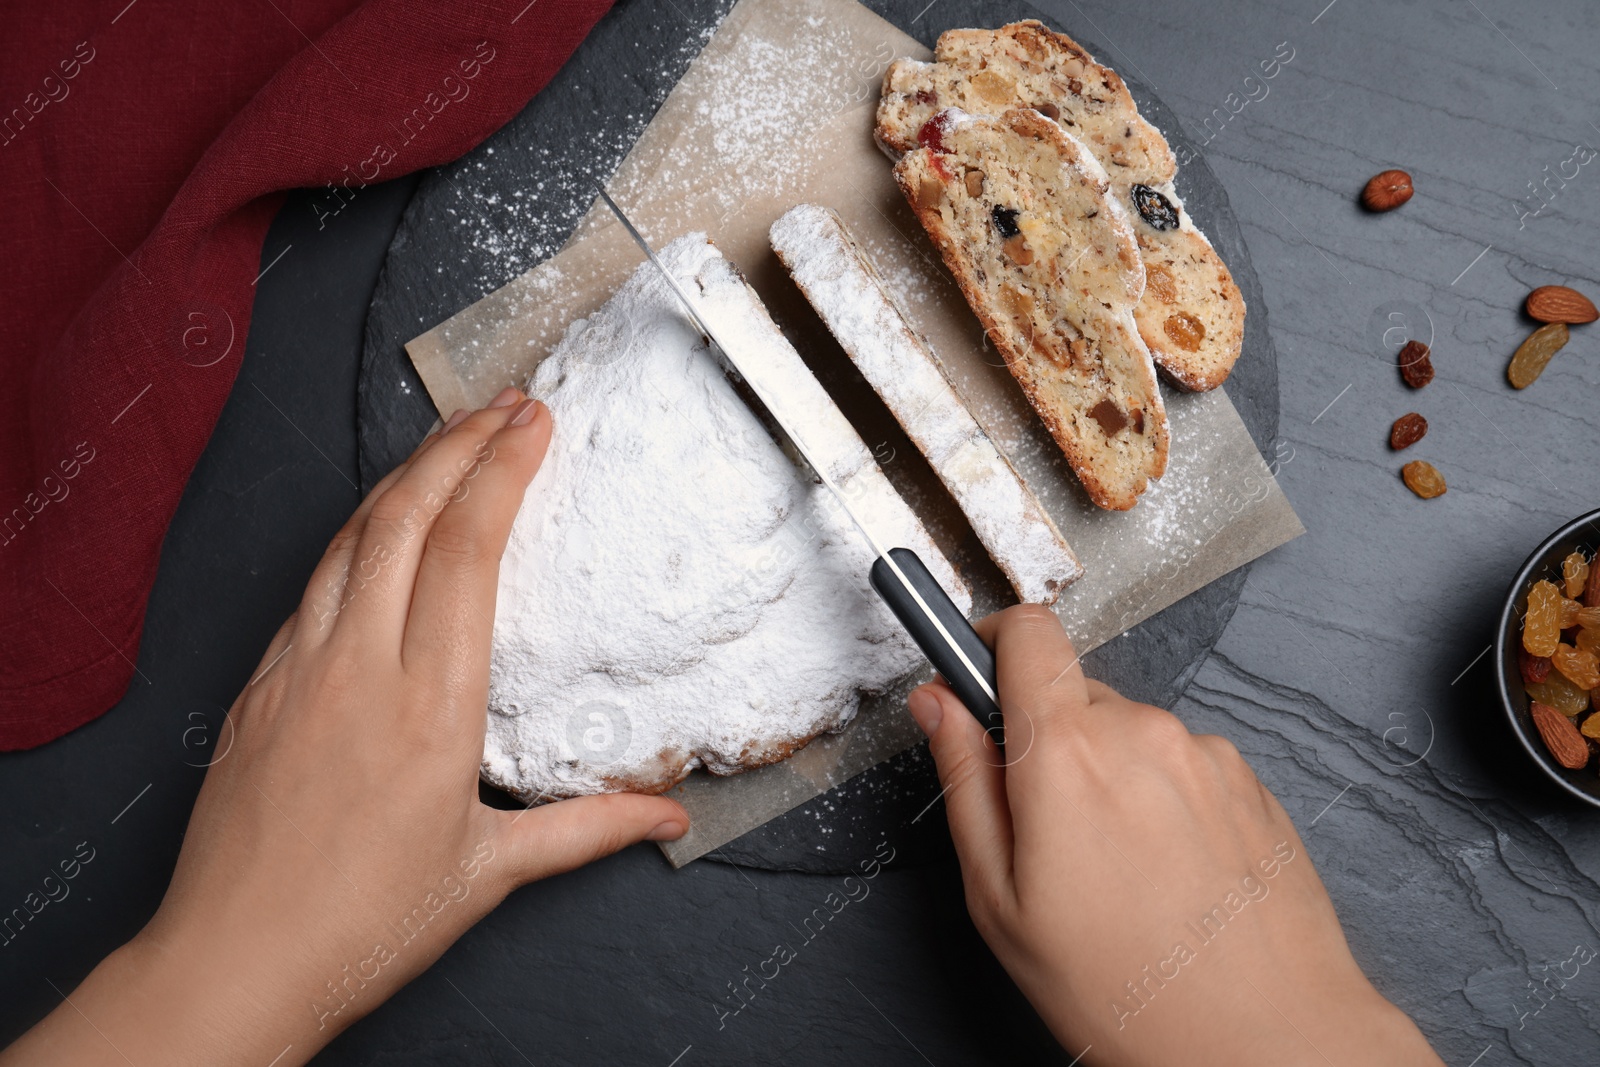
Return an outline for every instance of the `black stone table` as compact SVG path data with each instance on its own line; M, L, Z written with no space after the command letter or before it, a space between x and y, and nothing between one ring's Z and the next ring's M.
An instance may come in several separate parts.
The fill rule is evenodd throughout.
M1518 307L1529 287L1560 281L1600 294L1593 254L1600 173L1575 146L1600 144L1591 10L1577 0L1520 6L1499 0L1447 4L1249 0L1228 5L1044 0L1043 7L1161 95L1227 186L1265 290L1282 379L1280 432L1269 456L1310 533L1255 564L1229 627L1174 709L1194 729L1231 737L1294 818L1345 922L1355 954L1385 994L1413 1014L1450 1065L1589 1064L1600 1058L1600 975L1591 963L1569 978L1575 949L1600 950L1600 814L1565 799L1530 773L1496 716L1487 648L1505 583L1542 535L1595 504L1600 332L1584 327L1536 386L1517 394L1503 382L1506 359L1531 326ZM308 197L291 197L265 245L259 301L238 384L168 535L134 687L116 710L60 742L0 759L0 910L20 904L58 860L94 850L70 888L0 949L0 1039L9 1038L53 1006L101 955L138 929L159 901L221 719L332 533L357 501L355 387L366 307L413 180L368 189L319 232ZM642 848L518 893L387 1006L342 1037L318 1062L610 1064L1067 1062L972 933L947 847L888 868L737 1015L729 990L835 888L838 876L775 873L704 862L673 873L653 849ZM1452 486L1442 499L1421 502L1403 488L1385 438L1393 418L1415 409L1433 426L1412 453L1435 462ZM1438 380L1417 394L1402 386L1381 335L1401 322L1433 341ZM1369 216L1355 202L1365 178L1390 165L1411 170L1420 194L1398 213ZM1292 52L1265 95L1246 75ZM896 839L840 842L867 859Z

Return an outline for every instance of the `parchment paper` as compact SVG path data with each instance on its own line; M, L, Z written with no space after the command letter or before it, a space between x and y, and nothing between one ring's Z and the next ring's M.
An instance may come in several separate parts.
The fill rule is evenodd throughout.
M783 272L766 239L769 224L796 202L833 206L875 261L981 424L1029 482L1083 562L1087 572L1055 606L1078 650L1087 652L1211 581L1304 532L1225 393L1166 394L1172 434L1168 471L1130 513L1103 512L1090 503L909 212L870 133L882 73L899 56L929 57L926 49L853 0L740 0L658 112L609 184L609 191L657 248L685 231L704 230L747 275L777 320L870 445L883 441L878 457L886 473L973 582L977 610L985 613L1014 599L953 505ZM606 208L595 206L560 253L406 345L421 378L441 412L481 406L507 383L523 384L571 321L598 308L642 258ZM842 733L818 739L785 762L725 779L697 772L671 793L690 813L694 827L684 839L661 846L678 867L913 745L921 736L904 710L903 695L919 678L869 700Z

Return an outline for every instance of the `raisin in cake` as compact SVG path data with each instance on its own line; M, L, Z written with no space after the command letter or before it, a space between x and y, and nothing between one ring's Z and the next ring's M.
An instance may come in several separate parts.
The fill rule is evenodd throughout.
M1082 574L1082 567L1058 529L1009 461L1000 453L952 388L926 341L908 323L867 256L833 210L815 205L796 205L769 228L773 248L813 307L950 491L988 551L1023 602L1053 604L1064 587Z
M1128 213L1110 194L1108 175L1083 144L1037 111L1019 108L991 118L948 109L928 120L919 134L923 146L905 154L895 168L895 178L996 346L1097 506L1125 511L1165 468L1170 432L1151 356L1134 323L1133 310L1144 290L1145 276Z
M493 640L483 778L528 801L617 790L660 792L700 765L723 775L779 760L853 717L863 692L883 690L926 662L867 582L872 554L826 489L801 473L742 401L654 266L643 264L599 312L575 324L535 374L528 391L548 403L556 426L549 453L528 490L502 559ZM734 267L700 234L663 247L661 259L697 298L699 309L832 475L886 537L915 550L965 612L971 595Z
M940 36L932 64L901 58L886 71L874 134L891 153L911 152L922 124L945 107L995 115L1009 108L1034 108L1086 143L1110 176L1116 197L1132 211L1135 231L1149 276L1146 292L1135 312L1138 328L1159 365L1177 385L1190 390L1215 389L1227 376L1241 351L1245 308L1238 287L1203 233L1194 226L1175 190L1176 162L1160 131L1141 117L1123 81L1070 38L1031 20L992 30L951 30Z

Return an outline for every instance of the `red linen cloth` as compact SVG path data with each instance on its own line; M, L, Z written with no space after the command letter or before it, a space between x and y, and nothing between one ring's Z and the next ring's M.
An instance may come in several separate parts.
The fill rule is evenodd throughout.
M264 236L286 189L328 186L328 211L363 185L455 159L514 116L565 61L611 1L249 0L236 4L99 0L77 4L13 5L0 45L0 395L6 409L0 421L0 750L35 747L99 715L119 700L132 674L163 534L235 379L244 348Z

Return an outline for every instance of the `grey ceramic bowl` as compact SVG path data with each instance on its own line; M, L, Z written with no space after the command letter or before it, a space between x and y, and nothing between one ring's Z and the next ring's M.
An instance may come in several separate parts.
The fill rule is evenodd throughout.
M1502 612L1496 640L1499 655L1496 661L1498 688L1511 728L1530 758L1556 785L1578 799L1600 808L1600 772L1593 761L1583 770L1570 770L1561 766L1549 753L1532 722L1529 699L1524 690L1518 662L1522 618L1526 610L1528 592L1536 580L1560 576L1560 561L1579 548L1592 557L1600 545L1600 510L1573 520L1546 539L1529 557L1511 583Z

